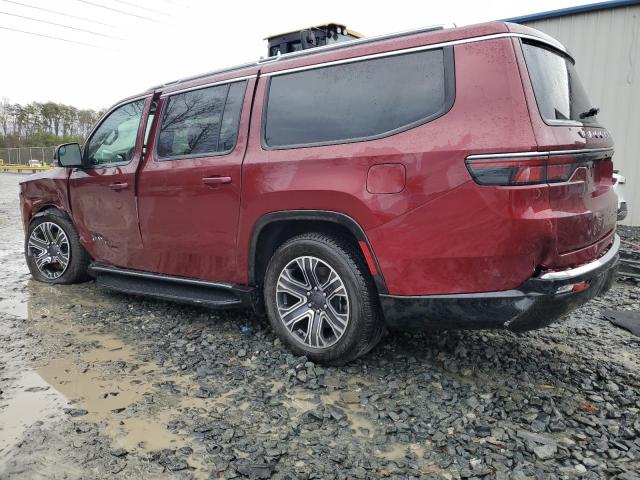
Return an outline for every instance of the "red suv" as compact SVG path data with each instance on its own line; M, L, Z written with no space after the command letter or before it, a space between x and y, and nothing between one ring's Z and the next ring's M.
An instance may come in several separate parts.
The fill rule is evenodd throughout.
M437 28L340 43L275 57L166 84L122 101L107 111L81 148L76 143L59 146L56 155L59 167L21 183L22 210L26 232L26 260L35 279L51 283L73 283L95 276L97 284L118 290L217 307L251 306L265 310L277 334L291 349L316 361L345 362L363 354L375 346L386 328L500 328L521 331L542 327L610 287L618 262L619 239L616 235L616 196L612 188L612 141L580 83L571 56L560 43L540 32L514 24L497 22L452 29Z

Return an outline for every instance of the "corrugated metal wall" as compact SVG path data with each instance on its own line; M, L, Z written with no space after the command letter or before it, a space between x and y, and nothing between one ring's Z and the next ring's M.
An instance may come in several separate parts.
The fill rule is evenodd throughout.
M625 196L629 204L629 214L625 224L640 225L640 5L635 5L527 22L522 23L546 33L561 41L575 57L578 72L593 103L602 109L598 118L608 128L615 141L614 167L627 177Z

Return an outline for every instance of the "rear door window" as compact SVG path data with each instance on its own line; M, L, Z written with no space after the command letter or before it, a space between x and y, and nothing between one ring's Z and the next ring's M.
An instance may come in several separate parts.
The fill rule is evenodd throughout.
M246 81L211 87L170 95L165 106L156 151L159 159L170 159L228 153L235 147L241 107L246 85Z
M436 118L446 112L451 106L453 101L452 52L447 49L435 49L413 53L370 59L294 72L273 75L270 80L263 128L264 142L267 146L279 148L351 142L389 135Z
M578 122L592 124L597 124L596 114L591 110L594 106L590 101L577 74L573 61L567 56L538 44L530 43L523 43L523 51L539 110L542 117L548 125Z

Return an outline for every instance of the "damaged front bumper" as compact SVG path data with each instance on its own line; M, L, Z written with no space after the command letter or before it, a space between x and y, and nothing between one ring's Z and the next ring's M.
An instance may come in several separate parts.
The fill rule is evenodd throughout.
M545 273L524 282L519 288L507 291L463 294L420 296L402 296L380 295L380 300L387 326L392 329L412 330L421 329L475 329L498 328L521 332L547 326L565 314L608 290L614 281L619 259L620 238L615 234L613 242L606 254L594 261L573 269Z

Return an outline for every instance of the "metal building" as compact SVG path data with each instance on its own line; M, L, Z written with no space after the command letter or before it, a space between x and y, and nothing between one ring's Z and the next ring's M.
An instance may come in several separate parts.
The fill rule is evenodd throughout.
M537 29L550 35L562 42L575 58L578 72L592 102L601 109L598 118L613 136L615 143L614 166L628 179L623 191L629 206L629 214L623 224L640 225L640 0L615 0L512 18L507 20Z

